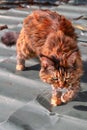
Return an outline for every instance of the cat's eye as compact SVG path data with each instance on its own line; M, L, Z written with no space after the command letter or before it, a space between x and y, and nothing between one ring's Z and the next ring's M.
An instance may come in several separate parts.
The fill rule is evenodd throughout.
M70 78L68 77L64 78L67 80Z
M58 80L58 78L56 77L51 78L54 80Z

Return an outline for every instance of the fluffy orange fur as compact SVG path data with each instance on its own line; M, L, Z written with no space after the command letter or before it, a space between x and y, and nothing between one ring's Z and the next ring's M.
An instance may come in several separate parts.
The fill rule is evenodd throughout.
M73 27L70 21L68 20L63 16L55 12L53 12L49 10L36 10L30 15L25 18L23 23L23 27L20 33L16 44L17 50L17 64L16 69L19 70L24 70L25 68L25 60L37 56L40 60L41 68L40 73L40 77L43 81L48 83L52 85L52 93L51 104L55 106L58 105L62 104L63 101L65 103L72 100L77 94L80 89L80 78L82 74L82 63L79 49L77 45L77 35L76 35Z

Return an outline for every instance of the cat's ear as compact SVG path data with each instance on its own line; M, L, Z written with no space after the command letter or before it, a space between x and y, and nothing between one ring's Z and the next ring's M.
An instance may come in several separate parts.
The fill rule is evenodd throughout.
M42 66L45 68L46 68L51 65L52 67L54 64L49 58L45 57L40 57L41 65Z
M41 57L41 66L45 67L46 69L49 65L49 63L47 59L48 58L43 57L42 59Z
M69 66L73 66L75 63L77 55L77 52L74 52L70 54L67 60Z

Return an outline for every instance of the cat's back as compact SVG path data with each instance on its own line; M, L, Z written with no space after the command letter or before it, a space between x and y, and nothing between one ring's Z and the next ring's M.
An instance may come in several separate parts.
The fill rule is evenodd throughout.
M67 35L75 39L77 39L77 37L75 33L74 27L72 25L71 21L70 21L67 19L62 15L61 15L58 13L48 10L35 10L37 11L33 11L33 13L28 16L24 19L23 26L25 29L26 31L27 29L30 33L29 35L33 33L41 34L42 32L42 34L47 36L48 35L50 34L48 33L55 32L56 32L60 30L66 35Z
M25 29L26 27L29 28L27 27L34 29L32 30L36 30L36 29L40 31L41 29L41 31L46 29L47 33L49 29L50 33L53 29L55 31L57 29L59 18L60 20L60 15L55 12L53 12L49 10L37 10L35 11L24 19L23 25Z
M37 11L33 11L33 13L27 16L24 20L24 24L30 24L30 20L31 21L33 22L34 20L38 22L39 24L39 22L42 23L46 20L48 20L48 22L52 22L59 19L57 18L61 16L58 14L58 13L50 11L51 10L35 10Z

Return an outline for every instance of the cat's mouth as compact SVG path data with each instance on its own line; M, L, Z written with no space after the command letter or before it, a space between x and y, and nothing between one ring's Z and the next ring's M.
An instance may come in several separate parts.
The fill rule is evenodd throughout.
M68 87L69 88L63 87L62 88L60 87L55 88L54 85L50 85L52 86L52 93L58 93L59 92L63 94L70 90L72 87L71 83Z

